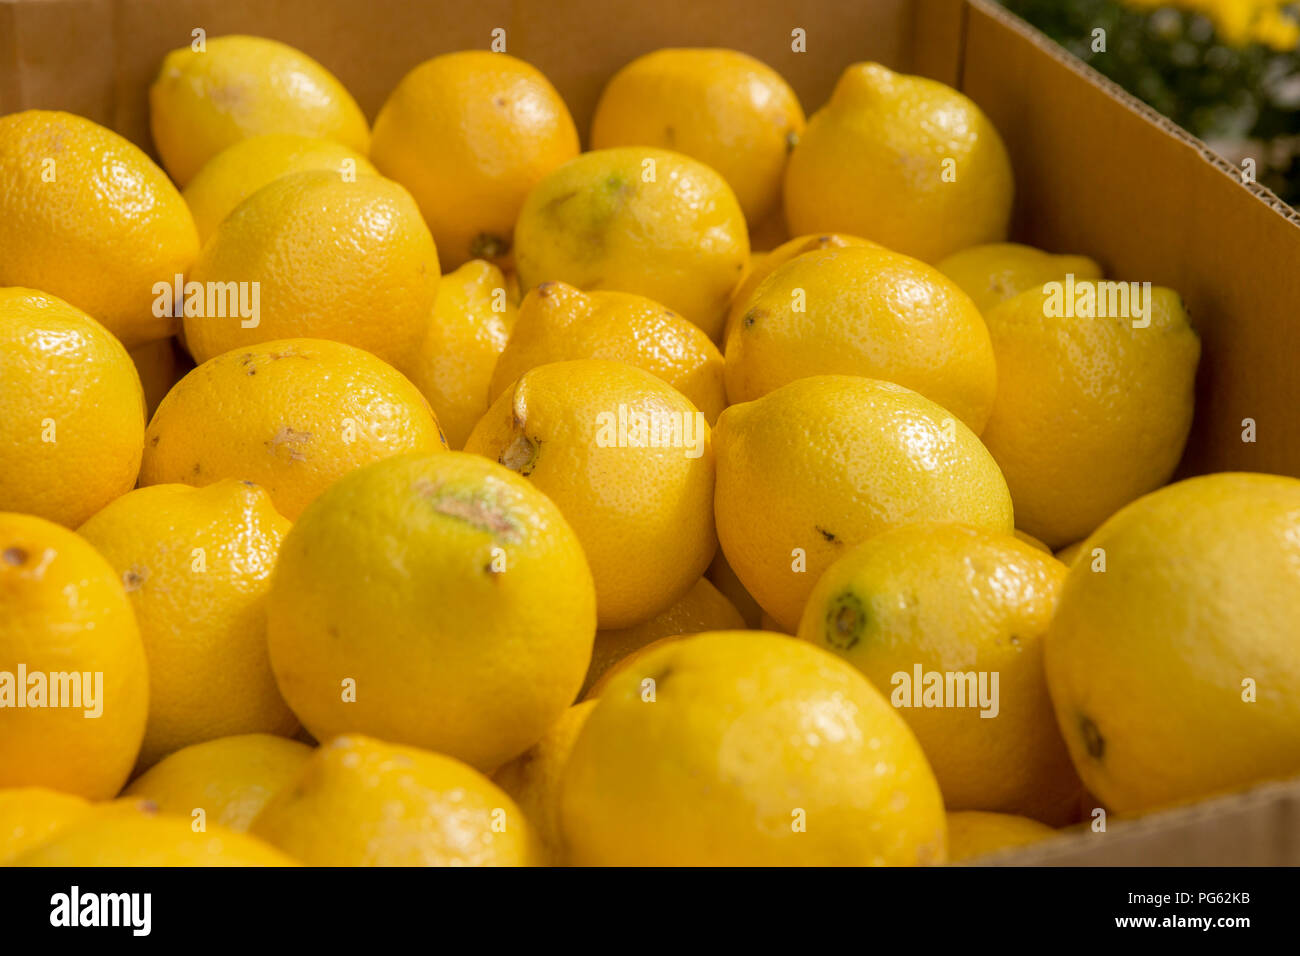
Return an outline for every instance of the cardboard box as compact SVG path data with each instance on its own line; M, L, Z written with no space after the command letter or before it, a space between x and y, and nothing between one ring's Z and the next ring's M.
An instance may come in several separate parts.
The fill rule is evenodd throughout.
M1179 290L1203 339L1195 421L1180 475L1242 469L1300 476L1300 216L1261 187L1244 185L1240 172L989 0L713 0L709 3L581 0L277 0L0 0L0 114L31 107L66 109L110 126L150 150L146 90L167 50L189 43L192 31L267 35L300 47L338 75L371 118L405 71L437 53L489 46L495 28L504 28L508 51L534 63L556 84L584 132L605 79L634 56L665 46L723 46L744 50L765 61L789 79L809 113L822 105L844 66L875 59L896 70L928 75L961 88L988 113L1006 140L1017 176L1013 237L1054 251L1088 253L1117 278L1150 281ZM1300 864L1300 783L1283 783L1130 822L1111 821L1106 834L1064 835L1025 852L1003 855L996 862L1047 864ZM1257 441L1241 440L1246 419L1255 421ZM796 29L806 37L806 53L791 49Z

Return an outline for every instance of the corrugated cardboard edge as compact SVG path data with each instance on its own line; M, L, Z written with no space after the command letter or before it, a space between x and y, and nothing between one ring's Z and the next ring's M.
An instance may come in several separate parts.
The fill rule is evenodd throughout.
M1283 217L1300 226L1300 212L1288 205L1262 184L1243 182L1241 171L1216 153L1203 142L1056 43L1040 31L1013 14L994 0L966 0L966 4L995 20L1026 39L1066 69L1082 77L1105 92L1122 106L1144 117L1153 125L1197 151L1206 161L1232 180L1235 186L1249 192L1258 200ZM964 76L958 81L964 85Z
M1104 833L1075 829L1023 849L1006 851L971 861L967 866L1300 866L1300 779L1267 783L1243 792L1215 798L1132 820L1112 820Z

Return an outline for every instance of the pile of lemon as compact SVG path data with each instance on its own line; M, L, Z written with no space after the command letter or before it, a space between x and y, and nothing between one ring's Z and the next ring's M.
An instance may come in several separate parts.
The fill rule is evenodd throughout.
M1174 291L1133 292L1141 320L1073 305L1112 298L1098 262L1007 243L1013 176L999 133L974 103L943 84L858 63L807 122L793 90L767 66L733 50L669 49L642 56L611 77L596 108L587 153L561 96L535 68L503 52L439 55L407 74L369 125L353 98L319 63L275 41L231 35L169 53L150 91L153 139L162 167L116 133L65 112L27 111L0 119L0 864L936 864L1081 828L1300 771L1300 479L1252 474L1216 474L1168 484L1190 430L1200 341ZM1084 294L1053 305L1054 282Z

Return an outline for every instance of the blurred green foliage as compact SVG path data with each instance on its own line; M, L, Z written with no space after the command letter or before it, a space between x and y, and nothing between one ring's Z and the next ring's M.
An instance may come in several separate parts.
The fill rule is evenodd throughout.
M1170 6L1140 9L1112 0L1000 0L1010 9L1112 80L1212 146L1235 164L1247 155L1256 159L1258 179L1292 205L1300 204L1300 57L1295 50L1277 50L1257 43L1235 46L1224 42L1207 16ZM1105 30L1105 52L1094 51L1094 29Z

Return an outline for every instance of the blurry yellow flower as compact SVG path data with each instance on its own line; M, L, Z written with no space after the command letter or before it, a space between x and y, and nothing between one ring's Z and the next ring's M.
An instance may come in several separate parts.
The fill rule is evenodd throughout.
M1295 18L1296 0L1124 0L1129 6L1142 9L1173 7L1202 14L1210 19L1223 43L1234 46L1244 46L1254 42L1282 51L1295 49L1300 43L1300 22ZM1293 14L1284 12L1289 7Z

